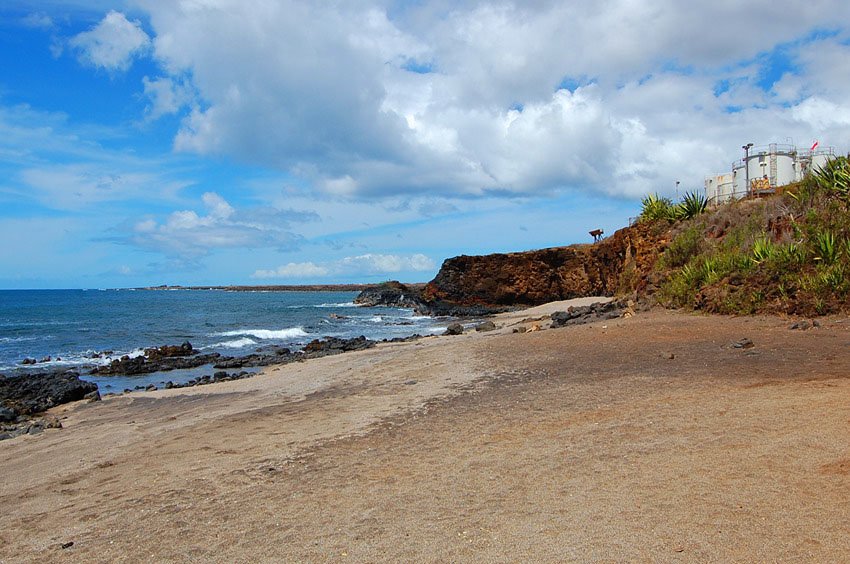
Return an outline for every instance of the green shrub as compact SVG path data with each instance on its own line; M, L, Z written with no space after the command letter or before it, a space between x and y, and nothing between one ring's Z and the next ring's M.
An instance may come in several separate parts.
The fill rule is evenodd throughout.
M684 195L683 199L674 209L675 218L680 220L693 218L703 213L707 207L707 198L704 196L695 192L689 192Z
M754 261L758 264L771 260L774 256L776 251L776 247L768 237L762 236L754 241L752 248Z
M850 160L844 156L840 156L829 160L824 166L816 168L810 176L817 188L827 193L835 193L844 197L850 196Z
M830 231L824 231L817 235L814 242L815 252L815 260L823 263L829 265L833 264L837 259L840 250L836 240L835 234Z
M807 255L804 247L794 242L784 245L780 245L776 247L773 257L778 266L783 267L791 267L803 265L806 261Z
M675 219L674 203L669 198L661 197L656 193L648 195L641 200L642 210L639 219L641 221L671 220Z
M678 268L683 266L695 256L703 250L705 238L704 237L702 226L692 226L677 235L663 254L661 266L669 268Z

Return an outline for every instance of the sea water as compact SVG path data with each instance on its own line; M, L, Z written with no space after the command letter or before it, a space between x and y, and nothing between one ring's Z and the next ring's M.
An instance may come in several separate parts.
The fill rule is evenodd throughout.
M146 347L180 344L187 340L202 353L217 352L227 356L242 356L271 345L288 347L296 351L313 339L329 336L348 338L362 335L375 340L440 333L446 324L407 309L357 306L353 302L357 292L242 292L212 290L0 290L0 373L11 375L27 371L69 368L80 370L82 378L98 383L103 393L170 380L179 383L212 371L210 367L126 377L87 375L89 368L126 355L140 355ZM25 358L44 359L49 360L28 367L20 363Z

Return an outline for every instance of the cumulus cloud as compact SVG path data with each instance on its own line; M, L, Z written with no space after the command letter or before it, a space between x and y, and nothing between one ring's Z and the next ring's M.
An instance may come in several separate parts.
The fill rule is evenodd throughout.
M326 267L317 265L311 262L303 262L301 263L290 263L280 266L273 270L257 270L252 276L252 278L262 279L285 278L319 278L327 276L330 271Z
M302 238L289 230L291 222L312 218L311 214L300 214L296 212L271 209L236 209L217 193L208 192L201 197L206 210L206 214L200 214L193 210L182 210L173 212L162 222L149 218L136 222L130 233L114 240L157 252L172 258L193 260L206 255L216 249L233 248L273 248L281 250L293 250L299 246Z
M201 102L185 110L173 143L178 151L224 155L289 172L331 198L364 199L396 195L507 196L541 195L565 189L628 197L673 186L676 179L697 186L704 175L729 164L741 143L817 137L836 143L850 136L850 127L841 116L850 87L842 71L848 64L850 4L837 0L817 0L804 11L791 1L754 0L745 9L732 2L685 4L673 0L584 2L456 2L448 9L438 1L399 5L374 2L324 4L287 1L264 3L145 0L153 31L153 52L164 76L145 82L154 116L188 107L174 88L187 85ZM828 119L834 105L840 117Z
M143 79L144 95L151 101L146 109L148 118L154 120L164 115L175 114L182 108L192 103L195 97L193 90L184 80L161 77L152 79L146 76Z
M281 278L320 278L332 275L358 275L363 276L383 274L395 274L403 272L423 272L435 270L436 265L433 260L422 254L415 254L408 256L381 254L365 254L357 256L347 257L334 262L317 264L312 262L298 263L290 263L271 270L256 270L251 277L260 279Z
M55 26L53 19L48 15L42 12L35 12L29 14L21 19L21 23L26 27L32 28L49 30Z
M339 267L344 270L350 270L361 273L379 274L388 273L396 273L404 271L428 271L436 268L433 260L422 254L416 254L409 256L374 254L369 253L352 257L347 257L339 261Z
M110 11L98 24L88 31L82 32L72 38L69 43L77 52L79 60L84 64L111 71L126 71L131 66L133 58L147 49L150 45L150 39L146 32L142 29L139 21L130 21L120 12Z

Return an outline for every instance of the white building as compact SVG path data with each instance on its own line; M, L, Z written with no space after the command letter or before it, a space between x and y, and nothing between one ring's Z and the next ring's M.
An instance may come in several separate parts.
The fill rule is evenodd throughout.
M798 150L795 145L773 144L765 146L752 146L744 159L739 159L732 164L732 172L710 176L705 178L705 194L710 204L718 204L737 198L774 193L778 187L802 180L812 170L823 165L836 154L833 147Z

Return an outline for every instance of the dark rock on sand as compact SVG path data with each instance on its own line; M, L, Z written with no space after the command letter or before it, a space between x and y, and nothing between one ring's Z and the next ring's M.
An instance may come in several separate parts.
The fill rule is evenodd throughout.
M587 306L570 307L565 311L559 311L551 313L551 328L557 328L572 325L576 325L588 323L595 321L619 318L629 311L629 305L621 301L612 301L605 303L598 302Z
M97 391L97 384L80 380L78 372L70 371L57 371L22 375L14 377L7 377L0 374L0 405L15 412L19 415L28 415L41 412L61 404L81 400L88 394Z
M133 375L172 370L194 368L215 362L221 356L219 353L199 354L192 348L190 353L181 346L168 349L161 347L157 349L147 349L144 356L132 357L125 356L114 360L108 365L94 368L90 373L101 375ZM158 351L149 356L147 351Z
M488 320L476 325L475 330L478 332L486 332L495 330L496 326L494 322Z
M383 339L382 342L389 343L411 342L420 339L424 337L419 334L414 334L404 337L396 337L388 339Z
M464 326L460 323L451 323L446 329L443 335L461 335L464 331Z
M18 415L15 411L10 408L4 407L0 407L0 422L11 422L16 420Z
M313 340L304 347L304 355L309 358L328 355L367 349L375 346L376 342L368 339L364 335L350 339L344 339L333 337L327 337L321 340Z

